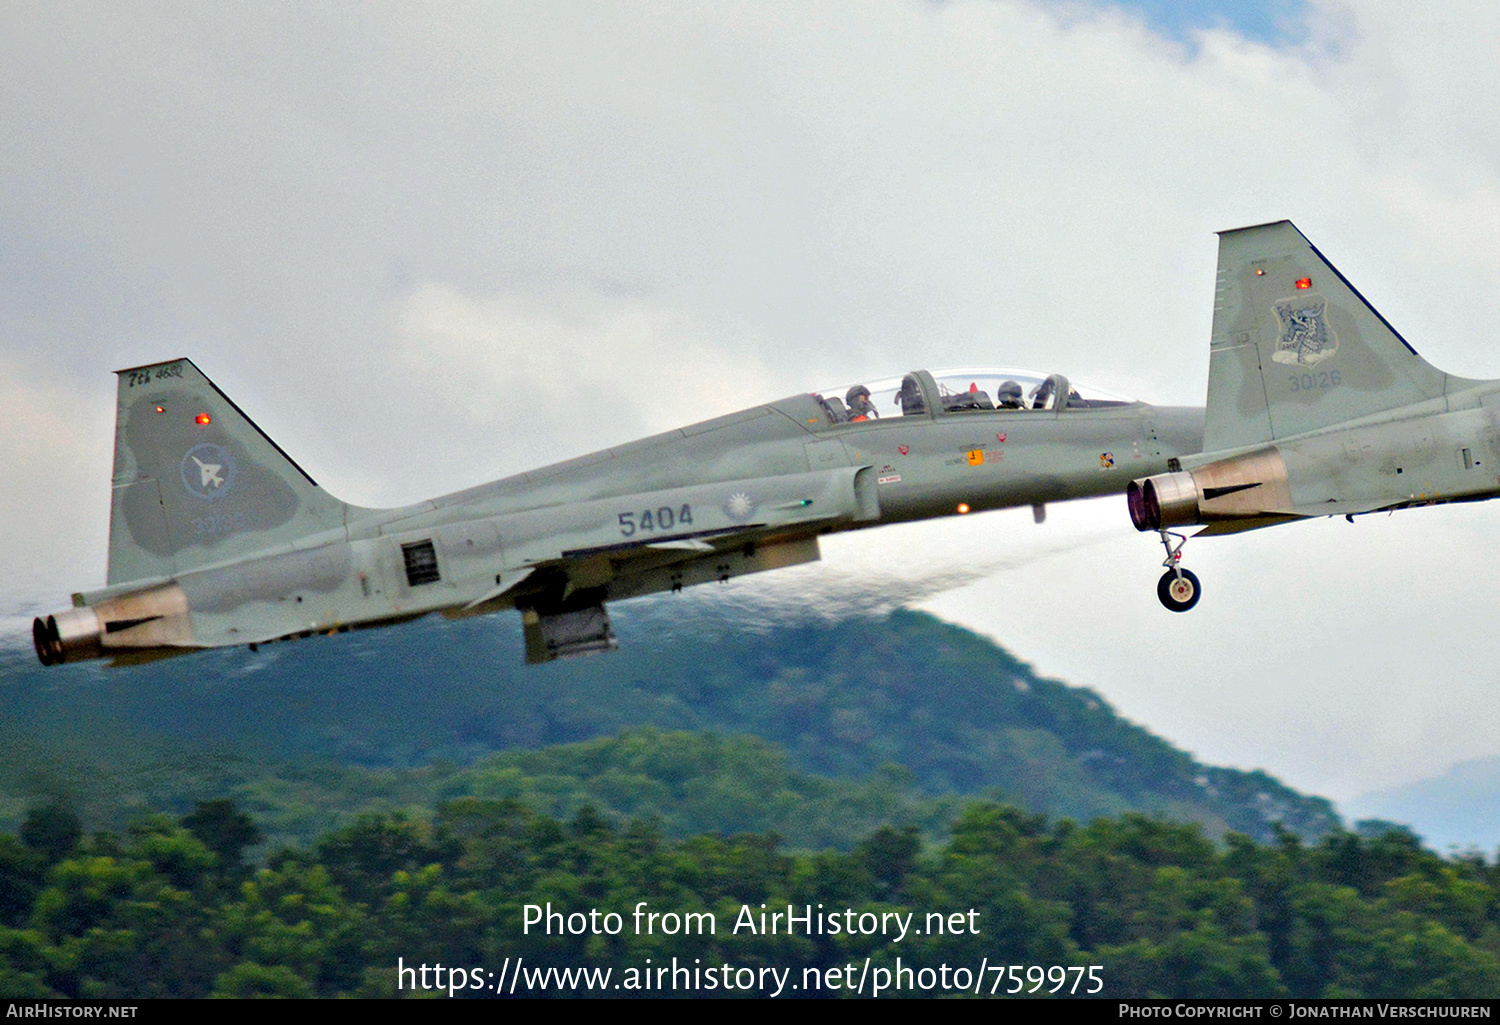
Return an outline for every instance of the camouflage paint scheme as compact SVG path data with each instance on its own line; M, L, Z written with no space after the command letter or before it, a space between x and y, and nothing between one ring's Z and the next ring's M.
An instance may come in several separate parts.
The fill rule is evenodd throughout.
M1445 502L1482 500L1500 495L1500 382L1458 378L1431 367L1289 220L1220 233L1203 453L1181 459L1176 472L1133 481L1129 489L1131 515L1138 529L1160 531L1169 556L1158 594L1174 612L1191 608L1199 594L1196 578L1179 567L1180 548L1169 528L1206 524L1198 536L1232 533L1315 516L1356 515Z
M1025 409L994 409L975 383L956 393L922 370L902 379L904 414L865 419L816 393L802 394L403 508L361 509L330 497L186 358L120 371L107 587L74 596L74 608L35 621L37 654L47 664L101 656L128 663L209 647L260 643L398 622L436 611L455 617L515 608L521 612L529 662L614 647L605 603L815 560L822 533L1020 505L1042 504L1123 491L1130 477L1167 469L1169 460L1201 448L1203 411L1084 399L1058 374Z

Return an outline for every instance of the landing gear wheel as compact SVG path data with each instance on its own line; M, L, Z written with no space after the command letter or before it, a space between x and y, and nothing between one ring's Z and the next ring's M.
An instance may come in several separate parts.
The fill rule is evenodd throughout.
M1172 612L1186 612L1196 605L1201 595L1201 588L1198 578L1190 571L1184 570L1168 570L1159 581L1157 589L1159 598L1163 606Z

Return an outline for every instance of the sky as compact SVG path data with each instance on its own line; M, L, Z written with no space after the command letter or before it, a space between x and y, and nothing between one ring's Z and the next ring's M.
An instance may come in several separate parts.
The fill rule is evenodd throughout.
M1284 44L1296 35L1306 22L1308 9L1301 0L1149 0L1127 0L1115 4L1094 3L1096 9L1110 6L1144 22L1156 32L1192 46L1198 33L1206 29L1224 28L1248 40L1273 44Z
M991 364L1037 368L1159 404L1203 403L1217 230L1289 217L1437 367L1466 377L1500 378L1500 125L1499 8L1489 3L1049 3L1032 0L871 0L855 8L833 3L0 4L0 528L0 624L11 634L104 578L115 369L188 355L333 495L361 505L400 505L794 392L933 367ZM821 564L730 586L725 601L798 601L874 572L892 593L995 638L1046 673L1100 690L1123 713L1210 762L1269 770L1296 787L1344 800L1500 754L1500 718L1492 714L1500 644L1491 613L1500 589L1491 504L1314 523L1188 543L1187 560L1206 588L1198 609L1175 617L1155 602L1160 546L1129 526L1122 498L1053 507L1040 527L1026 509L830 538Z

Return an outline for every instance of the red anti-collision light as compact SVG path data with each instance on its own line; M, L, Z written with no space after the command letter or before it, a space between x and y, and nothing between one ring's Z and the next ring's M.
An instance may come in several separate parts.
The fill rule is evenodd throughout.
M1310 278L1303 278L1295 281L1295 287L1299 289L1309 289L1311 286L1311 282Z
M206 413L199 413L195 419L195 422L199 425L209 425L212 421L210 415Z

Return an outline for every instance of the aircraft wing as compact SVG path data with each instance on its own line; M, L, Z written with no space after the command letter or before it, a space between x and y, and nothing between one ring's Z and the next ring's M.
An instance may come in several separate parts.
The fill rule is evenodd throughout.
M506 571L491 590L477 597L464 611L478 613L515 601L517 594L560 590L552 599L564 600L575 592L602 588L610 600L817 559L816 533L833 523L877 520L881 514L872 467L853 467L659 490L530 510L502 517L497 526L505 541Z

